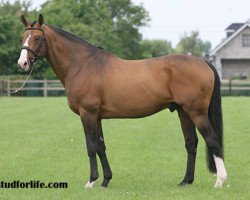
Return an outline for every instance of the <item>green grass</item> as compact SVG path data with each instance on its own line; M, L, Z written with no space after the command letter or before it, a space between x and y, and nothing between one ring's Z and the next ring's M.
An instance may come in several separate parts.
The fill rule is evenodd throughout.
M71 112L68 107L66 98L0 98L0 181L8 181L19 180L23 181L38 180L45 182L55 182L64 181L68 182L69 189L0 189L0 199L32 200L37 199L100 199L104 200L137 199L186 199L250 199L249 189L250 181L250 130L249 126L250 120L250 98L240 97L236 98L223 98L225 145L225 162L228 172L228 179L222 189L213 189L216 178L206 170L205 155L205 148L203 139L199 136L199 142L196 168L195 181L192 186L182 188L177 186L184 176L186 161L186 152L177 114L171 113L167 110L147 118L130 120L103 120L103 126L107 149L107 153L113 173L113 179L107 189L101 189L102 171L99 163L100 178L94 189L85 189L84 185L89 177L89 164L85 146L85 140L79 117Z

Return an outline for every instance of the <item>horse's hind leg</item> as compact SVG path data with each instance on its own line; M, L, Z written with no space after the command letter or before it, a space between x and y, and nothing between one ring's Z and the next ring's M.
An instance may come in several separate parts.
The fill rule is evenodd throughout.
M222 152L219 142L218 137L214 131L208 118L207 114L197 114L196 112L196 115L193 115L192 118L199 131L203 137L206 143L206 144L211 151L213 155L216 167L217 173L217 180L214 186L215 187L222 187L224 181L226 180L227 176L226 170L224 164Z
M177 109L181 124L181 125L185 140L185 146L188 154L186 170L186 173L184 178L179 185L181 186L183 185L192 184L192 183L194 179L195 164L197 148L198 140L196 133L195 126L193 122L190 118L181 107Z
M101 122L99 119L97 126L97 143L98 145L97 149L97 153L100 159L103 170L104 179L102 185L103 187L107 187L109 183L109 182L112 178L112 172L110 168L110 167L106 154L106 148L104 140L102 128L101 123Z

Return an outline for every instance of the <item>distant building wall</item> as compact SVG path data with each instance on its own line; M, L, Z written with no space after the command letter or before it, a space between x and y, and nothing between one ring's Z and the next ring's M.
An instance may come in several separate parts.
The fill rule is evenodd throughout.
M217 52L216 57L232 59L250 59L250 47L243 47L242 42L243 33L244 34L250 34L250 28L248 27L245 28L245 29L234 38L230 41L222 48Z
M221 60L222 64L222 78L225 79L229 79L232 77L237 77L246 78L249 76L250 72L250 59L223 59Z
M217 51L215 55L211 56L212 61L215 66L217 69L221 78L224 79L228 79L232 77L239 76L245 77L250 75L250 46L244 46L243 43L243 35L250 34L250 27L246 26L244 29L229 41L222 47Z

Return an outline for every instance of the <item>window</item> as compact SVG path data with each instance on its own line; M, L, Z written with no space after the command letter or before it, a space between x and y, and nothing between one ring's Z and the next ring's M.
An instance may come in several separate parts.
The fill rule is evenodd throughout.
M242 39L242 43L243 47L250 47L250 34L243 34Z

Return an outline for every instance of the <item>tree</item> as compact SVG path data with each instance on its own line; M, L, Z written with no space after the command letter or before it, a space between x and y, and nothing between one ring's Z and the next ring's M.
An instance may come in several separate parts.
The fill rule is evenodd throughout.
M144 40L141 42L141 46L142 58L148 58L161 56L169 54L174 53L174 51L172 47L171 42L169 42L165 40Z
M199 37L199 32L197 31L192 31L189 37L185 32L184 36L181 37L180 41L177 45L176 47L176 51L179 53L189 54L199 56L205 56L209 51L211 47L211 43L207 41L203 42Z
M146 25L150 19L148 13L142 6L138 6L131 3L131 0L105 0L106 3L109 9L111 20L112 18L113 28L112 26L114 36L114 40L118 45L117 51L121 51L117 54L124 58L131 59L137 59L141 57L140 47L140 43L142 39L142 35L138 31L139 28Z
M0 74L6 74L17 73L18 71L17 64L17 60L20 53L21 43L21 33L22 33L24 29L20 22L20 17L21 13L28 13L28 10L30 6L29 2L20 3L19 1L15 1L12 5L9 1L5 2L2 1L0 4L0 60Z

